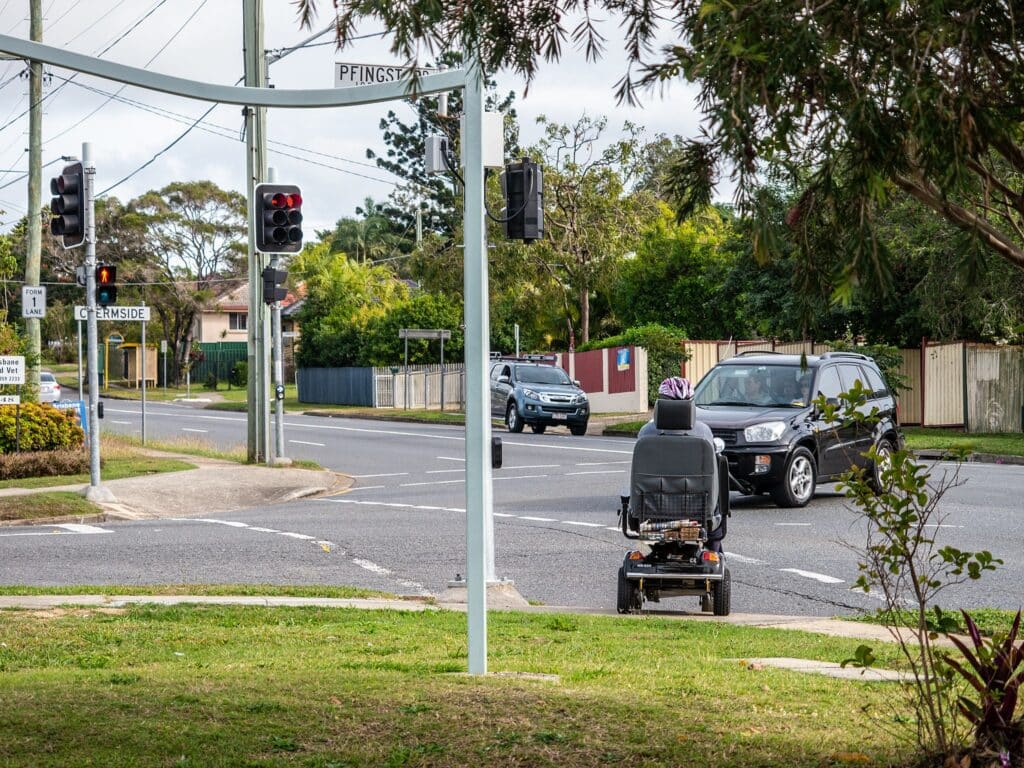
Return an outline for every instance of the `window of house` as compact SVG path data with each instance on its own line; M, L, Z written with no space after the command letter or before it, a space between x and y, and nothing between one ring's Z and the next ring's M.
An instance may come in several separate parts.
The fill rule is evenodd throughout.
M247 313L231 312L229 315L229 329L235 331L243 331L247 330Z

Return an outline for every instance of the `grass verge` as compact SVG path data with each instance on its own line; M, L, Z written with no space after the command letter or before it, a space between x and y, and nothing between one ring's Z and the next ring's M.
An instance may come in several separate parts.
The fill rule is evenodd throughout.
M132 606L125 608L4 611L0 629L0 763L13 768L75 765L284 766L514 766L725 765L741 768L759 766L885 765L895 761L899 744L888 729L873 727L864 711L890 711L894 685L841 680L747 665L740 660L755 656L791 656L836 661L852 656L857 641L776 630L760 630L717 623L493 612L489 617L489 670L509 675L465 676L466 616L450 612L386 612L306 608L269 609L231 606ZM891 646L878 649L881 664L895 660Z
M948 429L913 427L906 427L905 431L908 447L914 450L956 450L961 449L973 452L1003 455L1024 456L1024 433L965 433Z
M84 585L44 587L0 585L0 595L11 596L56 595L161 595L172 596L187 595L220 596L301 597L299 598L315 597L349 599L398 599L394 594L347 586L281 586L266 584L155 584L151 585Z
M42 493L12 496L0 496L0 521L23 520L63 516L84 516L96 514L101 509L75 492L40 492Z
M210 443L199 438L181 436L168 440L147 440L146 449L224 460L244 464L248 463L246 448L240 445L228 450L218 449ZM140 437L108 433L104 439L108 442L137 449L142 448ZM295 459L291 466L298 469L323 470L322 466L315 461Z
M968 612L983 635L992 636L1008 632L1017 611L991 608L974 608ZM844 619L885 626L887 623L886 618L877 612L839 617ZM956 620L958 624L958 632L966 632L966 626L962 616L959 612L943 612L948 616ZM905 611L900 621L917 622L917 614Z

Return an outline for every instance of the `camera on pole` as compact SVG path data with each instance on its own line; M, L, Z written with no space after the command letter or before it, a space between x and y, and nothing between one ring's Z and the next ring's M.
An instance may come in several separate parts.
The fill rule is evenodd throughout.
M80 246L85 240L85 219L84 212L85 202L83 166L81 162L74 162L64 167L61 175L51 179L50 186L53 197L50 204L51 214L50 230L53 235L61 237L64 248L68 249Z
M303 200L299 186L263 183L256 185L254 190L255 202L255 250L262 253L299 253L302 249L303 232L301 228Z

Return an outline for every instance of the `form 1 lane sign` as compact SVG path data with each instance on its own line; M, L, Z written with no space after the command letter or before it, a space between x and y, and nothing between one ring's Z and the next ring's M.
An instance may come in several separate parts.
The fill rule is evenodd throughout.
M150 306L124 306L112 305L105 307L96 307L96 316L98 321L150 321ZM75 320L87 321L87 307L75 305Z

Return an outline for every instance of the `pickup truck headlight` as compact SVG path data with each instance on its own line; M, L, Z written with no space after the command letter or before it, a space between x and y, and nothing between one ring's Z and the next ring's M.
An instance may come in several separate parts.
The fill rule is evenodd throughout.
M588 400L586 393L579 393L574 397L574 402L579 403L586 403Z
M747 443L761 443L774 442L779 440L785 430L785 423L780 421L774 421L753 425L744 429L744 437Z
M539 400L541 399L538 392L529 388L523 388L522 392L524 396L532 399Z

